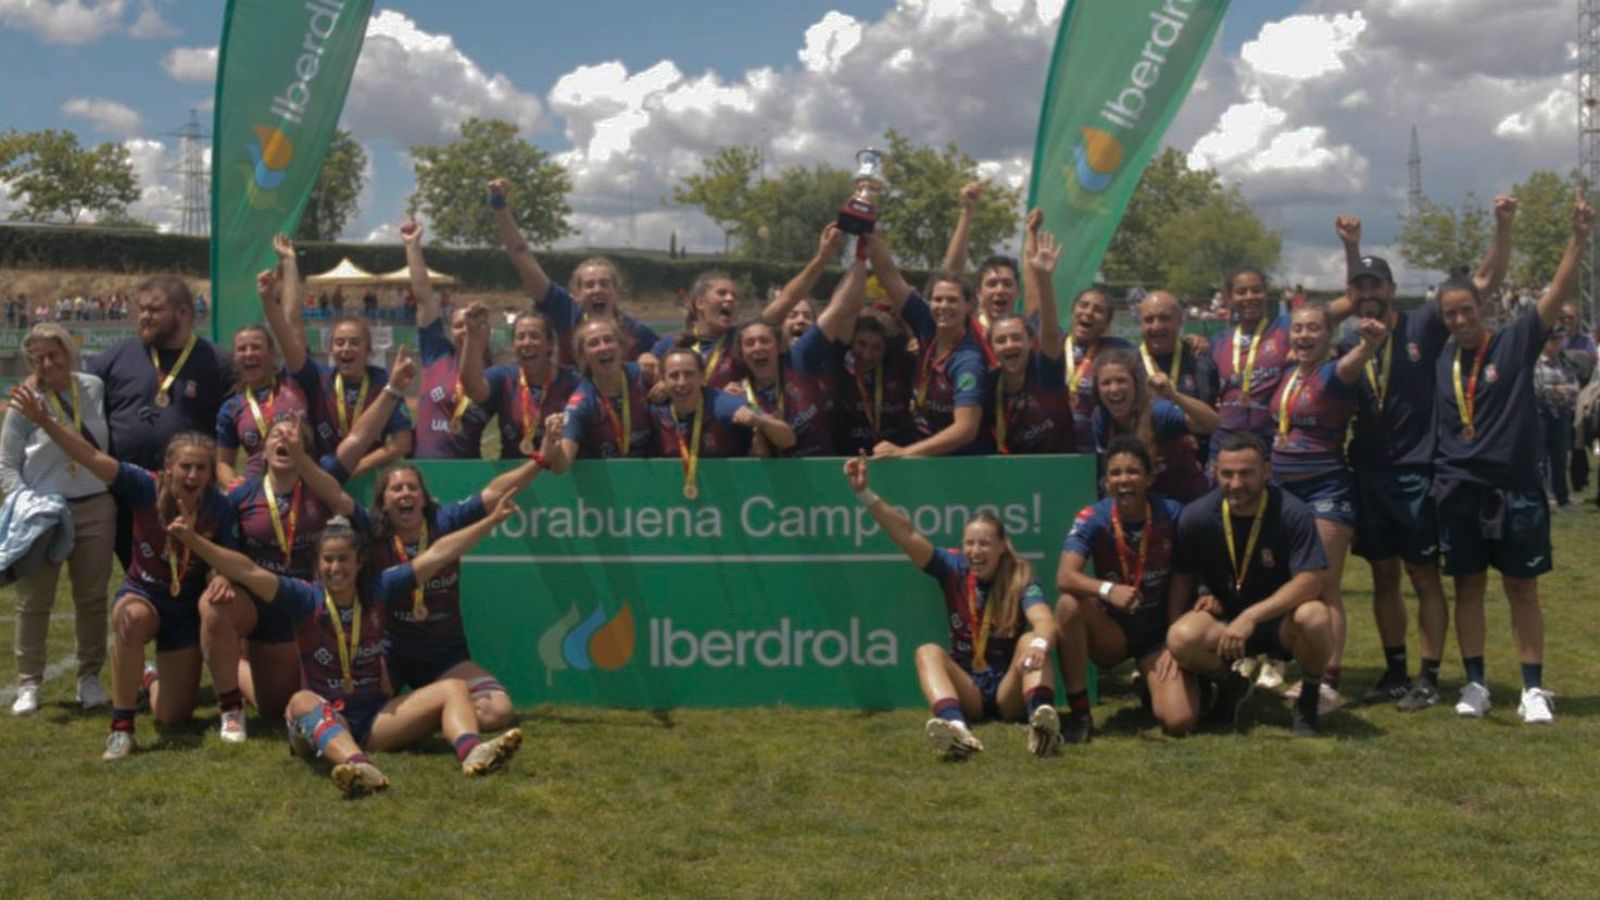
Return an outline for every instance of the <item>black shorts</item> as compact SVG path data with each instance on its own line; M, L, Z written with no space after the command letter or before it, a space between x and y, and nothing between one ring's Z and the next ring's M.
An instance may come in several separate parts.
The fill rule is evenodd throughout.
M407 688L415 690L437 681L445 672L462 662L471 661L471 654L465 636L443 643L413 644L398 642L392 643L386 655L386 660L391 683L396 691Z
M1445 573L1453 577L1484 573L1490 565L1507 577L1532 578L1550 571L1552 567L1549 508L1543 491L1497 489L1473 482L1454 482L1438 500L1439 533Z
M257 623L247 638L253 643L268 644L290 643L294 641L294 625L282 603L266 603L251 593L249 593L257 614Z
M1165 648L1168 625L1163 610L1154 610L1141 613L1129 614L1113 608L1101 601L1102 609L1123 633L1127 646L1129 657L1137 661L1152 653L1159 652Z
M175 597L164 591L152 591L138 582L126 578L116 592L117 597L130 594L140 597L152 606L158 614L158 630L156 638L156 648L158 652L176 651L200 645L199 593L186 594Z
M1253 633L1246 643L1245 652L1246 656L1255 656L1264 654L1271 658L1286 661L1292 659L1292 654L1281 640L1281 627L1285 620L1285 616L1280 616L1258 624Z
M1436 565L1439 555L1439 525L1436 504L1432 496L1432 470L1426 467L1380 467L1359 468L1356 473L1357 496L1355 534L1351 552L1369 560L1378 561L1400 557L1404 562L1419 565Z
M380 695L355 699L345 699L339 706L338 710L348 726L351 736L358 745L365 745L377 716L390 699Z

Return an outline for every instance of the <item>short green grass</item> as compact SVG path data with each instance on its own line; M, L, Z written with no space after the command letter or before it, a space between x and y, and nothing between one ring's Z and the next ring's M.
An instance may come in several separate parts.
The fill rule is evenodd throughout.
M142 716L137 757L112 767L98 761L106 717L80 713L72 703L70 674L47 683L45 710L31 719L0 719L0 896L528 896L812 896L1231 895L1576 895L1599 885L1600 772L1591 755L1600 738L1600 629L1592 612L1600 513L1591 505L1554 518L1559 569L1542 582L1549 633L1547 681L1560 695L1554 728L1525 728L1514 716L1518 675L1503 599L1492 601L1489 671L1497 707L1486 721L1459 721L1446 706L1410 716L1385 707L1348 710L1329 718L1330 741L1294 741L1282 701L1253 699L1247 733L1166 740L1140 714L1122 671L1107 677L1096 741L1044 762L1027 757L1020 726L979 726L989 750L966 764L941 764L923 746L921 711L870 713L776 709L669 712L536 707L522 717L530 739L507 775L467 782L443 741L378 758L395 785L385 796L345 803L322 773L288 757L279 730L257 720L248 745L224 748L215 736L216 708L203 706L195 726L164 735ZM1379 672L1364 565L1357 563L1346 580L1353 626L1346 692L1360 692ZM51 660L70 655L69 601L63 598L51 634ZM1460 664L1451 654L1444 669L1447 695L1459 686ZM0 595L0 617L11 614L8 590Z

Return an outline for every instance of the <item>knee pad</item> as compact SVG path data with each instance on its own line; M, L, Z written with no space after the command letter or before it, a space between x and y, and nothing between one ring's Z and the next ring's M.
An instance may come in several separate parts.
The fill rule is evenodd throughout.
M504 687L492 676L480 677L466 681L469 694L473 699L496 692L504 694L508 693Z
M326 747L331 741L345 730L333 706L324 701L315 708L298 717L285 716L290 720L291 731L294 735L313 744L318 756L322 756Z

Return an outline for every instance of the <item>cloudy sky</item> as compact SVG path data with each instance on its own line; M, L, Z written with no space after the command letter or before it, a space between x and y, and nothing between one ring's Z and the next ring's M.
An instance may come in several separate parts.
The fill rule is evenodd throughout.
M569 167L581 244L664 247L672 230L696 250L721 246L720 231L695 213L664 204L673 183L723 144L760 144L772 166L825 162L841 166L890 126L924 143L952 141L982 160L987 174L1025 184L1050 49L1064 0L675 0L597 0L591 3L378 0L343 121L368 148L373 164L359 219L345 233L352 240L390 240L412 184L408 147L447 141L463 118L476 115L507 119ZM1330 285L1342 271L1330 224L1337 211L1363 216L1370 246L1379 252L1394 239L1405 192L1409 128L1421 132L1426 194L1453 205L1469 190L1486 199L1541 167L1567 171L1577 160L1574 88L1576 9L1572 0L1234 0L1220 36L1166 142L1238 185L1287 242L1280 277ZM177 221L177 130L195 108L208 120L222 5L218 0L0 0L0 56L27 90L8 90L0 101L0 128L72 127L87 141L117 140L129 145L146 192L134 213L168 227ZM1401 271L1401 280L1419 283L1429 275Z

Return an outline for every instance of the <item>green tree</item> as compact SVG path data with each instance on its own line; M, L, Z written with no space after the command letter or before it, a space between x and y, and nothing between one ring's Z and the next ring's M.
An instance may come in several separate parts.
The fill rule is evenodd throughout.
M752 180L762 163L759 148L739 145L721 147L715 156L702 162L702 173L683 177L674 189L673 202L680 205L697 206L724 231L725 252L730 251L736 242L742 248L753 244L758 226L751 219L751 193L754 188Z
M940 266L960 212L960 188L977 178L977 161L952 143L940 148L913 145L907 137L892 129L886 130L885 175L888 185L878 217L895 254L909 265L932 269ZM995 247L1015 232L1021 201L1021 192L989 181L972 221L968 259L979 260L992 253Z
M1167 284L1168 260L1161 251L1158 232L1160 226L1186 210L1196 208L1209 199L1222 194L1223 189L1216 171L1208 169L1189 169L1185 154L1169 146L1151 161L1142 176L1102 262L1101 269L1109 280L1116 282L1135 282L1151 285Z
M796 166L782 170L776 178L759 181L750 193L748 215L755 232L756 242L751 256L773 260L800 260L809 258L816 252L819 233L828 223L835 220L840 206L853 190L853 174L844 169L819 165L808 168Z
M1570 237L1574 197L1580 181L1576 172L1565 178L1552 171L1535 171L1523 182L1514 186L1511 192L1519 202L1512 242L1513 254L1510 282L1516 285L1542 286L1553 277Z
M1281 254L1282 236L1267 228L1244 199L1236 187L1216 191L1156 224L1151 247L1165 262L1163 285L1181 297L1196 298L1209 296L1227 272L1239 266L1249 264L1269 271L1277 266Z
M487 200L486 184L495 177L509 179L518 198L515 206L517 223L529 241L544 245L574 232L569 225L570 208L566 199L572 185L566 170L541 149L519 138L515 124L499 120L472 118L462 123L460 139L443 146L422 145L411 147L417 189L408 198L407 211L423 213L433 234L446 243L483 245L499 241Z
M366 180L368 156L361 144L347 131L339 129L334 134L322 167L302 215L295 236L298 240L315 241L332 241L337 239L344 228L358 213L357 200Z
M104 143L92 149L80 147L76 134L62 130L48 129L35 132L11 132L0 138L0 183L9 189L11 197L22 204L11 218L42 223L60 216L74 224L87 213L98 217L122 214L128 205L138 200L140 193L127 148L117 143Z
M1444 272L1458 266L1472 266L1483 256L1488 244L1491 228L1491 213L1473 194L1468 192L1459 209L1455 210L1424 200L1419 208L1402 216L1399 243L1401 255L1408 264L1418 268Z

